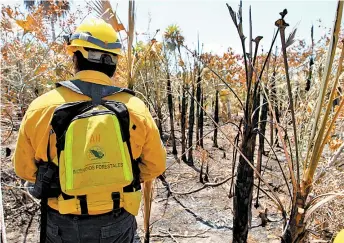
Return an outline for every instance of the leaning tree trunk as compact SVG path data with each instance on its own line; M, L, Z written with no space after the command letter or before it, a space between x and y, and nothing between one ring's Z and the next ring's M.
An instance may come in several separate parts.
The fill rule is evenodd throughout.
M215 101L214 117L214 121L216 122L214 131L213 140L213 147L218 147L217 139L218 131L217 125L219 122L219 92L216 88Z
M174 124L174 116L173 118L174 108L173 103L172 90L170 76L169 72L167 72L167 84L168 102L168 107L170 115L170 127L171 131L170 135L172 143L172 154L177 155L176 140L175 141Z
M186 112L186 94L185 90L186 88L185 81L185 77L182 86L182 97L181 116L181 136L182 154L182 159L186 164L187 162L187 160L185 152L186 150Z
M188 145L189 148L188 153L188 165L193 166L194 162L193 161L193 147L192 149L193 143L193 136L194 118L194 97L195 91L193 83L191 86L192 91L192 97L190 97L190 105L189 120Z

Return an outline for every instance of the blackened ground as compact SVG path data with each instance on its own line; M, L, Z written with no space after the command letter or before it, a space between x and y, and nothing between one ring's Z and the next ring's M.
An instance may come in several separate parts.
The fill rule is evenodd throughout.
M232 146L219 131L218 140L219 149L212 147L212 128L209 124L205 128L204 134L210 133L204 140L205 149L196 148L193 152L195 167L191 167L176 158L171 154L172 148L167 145L168 157L165 176L170 190L166 189L166 184L157 179L154 185L154 197L152 205L151 226L151 242L181 242L194 243L198 242L213 243L231 242L232 234L232 197L230 191L231 179L220 185L205 187L200 181L200 175L201 161L209 165L208 174L209 183L218 184L232 175ZM15 243L21 242L34 243L38 242L39 230L39 202L30 197L27 193L23 182L15 176L9 157L2 153L1 178L7 235L8 243ZM252 224L249 233L248 242L279 242L283 223L281 214L274 203L263 192L259 193L259 208L252 208ZM344 199L339 199L323 207L316 212L309 227L314 234L311 235L312 239L330 241L333 235L340 227L344 228L344 209L338 205L344 205ZM284 205L289 209L290 199L276 160L263 156L264 178L277 194ZM334 168L328 172L326 179L314 187L314 196L322 193L344 189L344 173ZM222 128L233 141L237 132L229 125ZM143 225L142 208L137 218L139 229L139 235L143 237ZM15 132L3 147L7 147L13 151L16 137ZM277 149L277 154L282 164L283 170L287 171L286 163L282 150ZM180 132L176 131L179 157L181 157ZM255 206L257 191L255 187L253 199ZM203 187L205 188L193 193L187 193ZM324 154L327 159L332 153L328 152ZM263 183L261 189L269 191ZM262 228L262 219L266 225ZM169 143L167 135L164 140ZM255 185L259 184L256 178Z

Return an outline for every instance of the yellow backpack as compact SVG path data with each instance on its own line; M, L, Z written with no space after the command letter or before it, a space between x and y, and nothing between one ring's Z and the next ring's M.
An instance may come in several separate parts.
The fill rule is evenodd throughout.
M101 98L120 92L127 92L133 94L132 91L112 86L107 86L84 82L79 80L67 81L59 82L58 85L68 88L77 93L87 95L93 99L90 101L82 101L67 103L60 106L55 110L51 123L52 128L51 134L55 133L58 163L59 178L63 200L78 199L82 214L88 214L90 207L99 209L102 205L109 204L109 200L113 200L113 210L120 208L120 193L125 192L134 192L140 189L138 162L133 160L130 146L129 119L129 113L125 105L121 102L104 100ZM68 213L68 209L61 208L60 213ZM109 208L103 208L105 211Z
M342 229L337 235L333 243L344 243L344 229Z

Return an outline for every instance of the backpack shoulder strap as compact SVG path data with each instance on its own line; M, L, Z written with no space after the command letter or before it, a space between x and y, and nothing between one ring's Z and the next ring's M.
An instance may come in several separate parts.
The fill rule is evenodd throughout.
M93 105L94 104L99 105L101 102L102 98L111 95L122 92L125 92L135 96L135 92L129 89L124 88L120 88L115 86L102 85L93 83L86 82L79 80L68 80L66 81L57 82L56 87L63 86L77 93L85 95L91 98L92 98Z

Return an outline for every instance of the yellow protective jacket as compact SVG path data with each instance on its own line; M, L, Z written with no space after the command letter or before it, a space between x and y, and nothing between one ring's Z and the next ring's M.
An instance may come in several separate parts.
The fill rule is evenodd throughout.
M35 182L35 174L37 169L36 162L42 160L47 162L47 145L49 134L51 128L50 123L55 108L67 102L72 102L91 99L89 97L76 93L64 87L59 87L34 100L30 105L22 121L19 132L16 149L13 158L15 173L21 178L31 182ZM128 108L130 119L130 127L136 126L136 129L130 129L130 141L134 160L141 157L143 162L139 164L140 172L140 179L142 182L152 180L164 172L166 165L166 152L161 142L158 129L147 107L139 98L127 93L118 93L107 97L104 99L120 101L125 104ZM49 198L49 206L63 213L67 213L80 214L80 205L77 199L64 201L61 195L58 199L54 198ZM87 70L78 72L71 80L78 79L86 82L90 82L105 85L112 85L112 80L106 75L100 72ZM131 213L136 214L140 204L141 194L129 195L131 194L121 193L121 206ZM108 212L111 205L105 205L107 206L89 211L89 214L99 214ZM51 157L56 164L56 147L52 145ZM52 144L56 144L55 135L51 139ZM96 198L102 195L94 195Z

